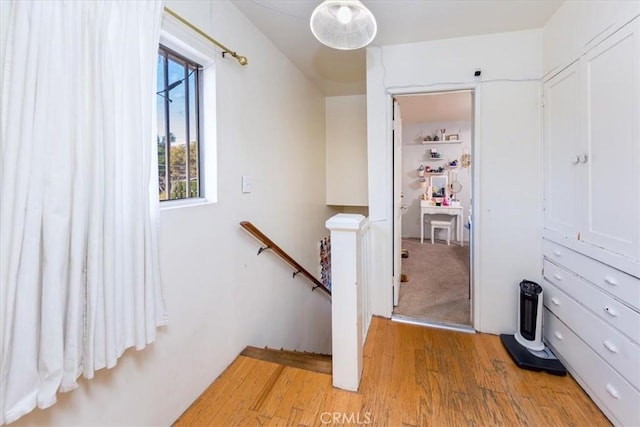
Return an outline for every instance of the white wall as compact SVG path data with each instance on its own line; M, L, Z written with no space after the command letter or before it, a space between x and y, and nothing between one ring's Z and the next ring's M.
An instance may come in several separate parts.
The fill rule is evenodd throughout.
M463 152L471 153L471 121L456 121L454 122L427 122L403 125L402 136L403 140L402 153L402 191L404 195L403 202L407 208L402 217L402 237L420 237L420 199L427 189L419 184L417 168L421 165L433 168L445 167L444 174L450 178L450 171L447 167L448 162L458 159L458 166ZM459 166L456 170L458 182L462 185L462 189L457 195L464 210L463 217L466 221L469 214L471 199L471 168L463 168ZM436 129L446 129L450 133L459 133L462 143L457 144L423 144L419 141L422 135L435 135ZM431 149L435 149L442 154L442 160L427 160ZM463 240L469 241L469 234L467 229L463 227ZM425 238L430 235L430 229L427 222L425 228ZM443 234L437 234L436 238L445 238L445 230L437 230ZM426 219L438 219L437 216L430 216ZM425 176L428 186L430 176ZM442 219L451 219L451 217L444 215Z
M79 389L59 396L59 403L44 411L37 411L16 422L16 426L39 425L91 426L98 425L170 425L228 365L246 345L331 352L330 303L320 292L313 292L302 277L291 279L291 270L269 252L257 257L258 243L238 226L239 221L249 219L311 271L316 271L317 241L328 233L323 224L333 213L325 204L325 116L323 95L228 1L203 2L173 0L166 4L196 25L247 57L250 65L243 67L229 57L217 63L218 202L214 204L161 211L161 253L163 282L170 324L160 331L157 342L140 352L128 351L115 369L99 371L93 381L83 381ZM250 175L254 178L252 194L241 194L241 175Z
M538 277L540 269L541 196L540 135L540 79L542 75L542 30L525 31L400 45L367 48L369 195L373 258L379 261L373 266L372 307L374 314L391 316L392 228L392 205L391 94L475 88L475 124L474 133L479 149L473 153L478 198L474 198L474 244L476 268L473 273L477 291L474 297L475 329L493 333L512 332L516 329L517 285L524 277ZM482 68L482 83L474 81L473 70Z
M326 201L328 205L345 206L367 206L368 202L367 185L367 159L366 152L367 148L366 125L366 96L362 95L326 97L326 186L327 190Z

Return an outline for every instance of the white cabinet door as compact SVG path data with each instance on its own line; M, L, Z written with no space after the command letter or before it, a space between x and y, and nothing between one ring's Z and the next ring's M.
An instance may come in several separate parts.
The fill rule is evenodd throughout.
M581 202L582 197L580 189L581 183L578 178L579 160L577 156L580 139L580 90L579 65L577 61L544 83L544 193L544 217L545 228L556 231L576 239L580 228L582 207Z
M583 55L580 59L544 83L544 226L552 233L549 237L581 241L598 248L636 260L640 260L640 18L636 18Z
M622 28L586 54L581 61L581 72L585 96L586 141L582 141L579 167L587 171L588 178L585 182L587 203L581 237L586 242L635 259L640 259L640 18Z

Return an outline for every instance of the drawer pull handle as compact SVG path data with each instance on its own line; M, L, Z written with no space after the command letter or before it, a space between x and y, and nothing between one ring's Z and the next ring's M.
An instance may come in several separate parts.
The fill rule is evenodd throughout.
M604 341L603 342L604 346L611 352L614 353L618 353L618 350L616 346L612 343L606 340Z
M556 297L552 297L551 300L551 301L554 305L558 306L560 305L560 301Z
M606 387L607 392L616 399L620 399L620 395L618 391L610 384L607 384Z
M563 254L557 249L554 249L553 252L554 255L559 257L560 256Z
M556 332L554 334L557 339L562 340L563 338L562 334L558 331L554 331Z
M563 278L560 274L556 273L554 274L554 278L558 280L558 281L562 281L563 279Z
M610 276L606 276L604 280L607 284L614 286L618 284L618 283L614 278Z
M610 306L605 306L604 309L604 311L608 314L613 317L618 317L618 311L613 308L609 307Z

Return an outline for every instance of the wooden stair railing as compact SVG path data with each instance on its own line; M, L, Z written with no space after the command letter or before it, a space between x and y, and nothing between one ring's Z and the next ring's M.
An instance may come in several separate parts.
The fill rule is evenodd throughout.
M313 285L312 291L318 288L331 297L331 291L315 277L310 273L281 248L270 239L249 221L241 221L240 225L265 246L259 249L258 254L259 255L266 250L271 250L294 269L293 275L294 279L298 274L300 274L310 281Z

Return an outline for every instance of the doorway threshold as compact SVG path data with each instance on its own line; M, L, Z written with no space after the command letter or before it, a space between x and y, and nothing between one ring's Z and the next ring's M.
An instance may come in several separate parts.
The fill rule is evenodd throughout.
M477 332L471 326L438 322L434 321L430 321L425 319L417 318L401 315L392 314L391 320L396 322L409 324L428 327L466 333L474 334Z

